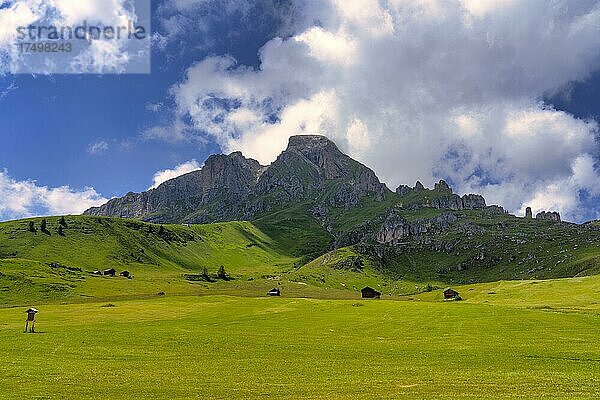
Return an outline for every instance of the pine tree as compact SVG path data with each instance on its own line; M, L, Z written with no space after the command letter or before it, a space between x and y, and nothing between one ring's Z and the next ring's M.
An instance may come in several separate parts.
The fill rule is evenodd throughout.
M62 216L59 221L60 226L65 227L66 229L67 225L67 224L64 216Z
M29 223L29 231L32 232L36 232L35 225L34 227L34 223L35 222L31 221Z
M64 236L63 227L63 225L59 225L58 229L58 233L60 236Z
M46 232L47 230L47 223L45 219L42 219L40 226L41 231Z
M220 279L227 280L228 278L227 274L225 270L224 266L221 265L218 271L217 275Z

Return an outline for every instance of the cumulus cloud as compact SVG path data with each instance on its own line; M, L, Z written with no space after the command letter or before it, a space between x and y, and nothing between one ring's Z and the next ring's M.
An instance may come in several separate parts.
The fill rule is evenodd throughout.
M79 214L91 207L100 205L108 201L91 187L78 190L65 186L50 188L46 186L40 186L33 180L18 181L10 177L7 171L3 169L0 173L0 219L4 220L29 217L39 215L54 215Z
M178 121L191 121L193 128L217 141L226 152L240 150L264 163L271 162L284 147L290 135L306 132L326 134L352 155L372 167L390 187L420 179L430 185L439 178L449 179L460 192L484 192L489 202L504 204L510 211L519 212L530 203L536 209L558 209L569 219L582 220L579 197L583 194L597 195L598 174L592 157L598 127L595 122L581 120L542 103L538 100L574 81L583 80L600 67L600 6L598 2L561 0L551 2L443 0L366 0L359 2L332 0L301 3L306 20L319 22L302 27L289 37L271 39L260 49L260 67L243 66L228 55L207 57L189 68L183 80L172 88ZM178 134L194 135L193 130L178 130Z
M192 160L185 162L178 165L172 169L167 169L159 171L154 174L152 187L151 185L148 189L153 189L158 187L163 183L169 180L191 172L201 169L200 164L195 160Z
M127 27L140 21L147 22L150 5L149 0L85 0L6 0L0 10L0 73L38 73L42 74L59 73L99 73L146 72L149 56L150 37L146 41L132 40L129 36L121 34L119 38L109 39L86 32L86 40L70 40L71 52L60 52L32 53L22 52L18 44L26 41L19 38L19 30L28 35L32 32L36 37L40 30L28 31L29 27L44 27L41 32L48 34L48 27L56 27L59 33L61 27L69 27L75 35L76 27L113 27L116 33L120 27ZM27 42L37 43L28 37ZM66 43L60 40L57 44Z

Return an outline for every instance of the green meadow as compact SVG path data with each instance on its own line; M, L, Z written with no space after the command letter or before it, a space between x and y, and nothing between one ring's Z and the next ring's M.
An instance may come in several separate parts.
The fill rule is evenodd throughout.
M278 233L267 220L191 226L160 226L125 220L90 217L68 217L62 235L58 234L59 218L47 218L48 232L30 232L28 220L0 223L0 399L256 399L264 398L375 399L496 399L503 398L600 399L600 275L558 279L493 281L454 286L465 300L458 302L443 302L441 290L446 282L402 278L386 273L352 247L341 248L306 262L302 252L318 240L318 234L299 237L300 228ZM39 309L35 334L24 334L25 311L31 305ZM108 268L131 271L134 279L93 275L91 271ZM359 289L367 284L383 292L382 300L361 300ZM301 226L302 219L290 213L276 216L280 220ZM282 298L264 296L273 287L281 288ZM221 265L228 276L218 277ZM297 246L289 239L298 236Z
M8 399L33 398L45 399L220 398L321 398L332 399L363 398L468 398L598 398L600 394L600 313L597 307L589 308L577 300L546 307L528 307L527 303L508 305L501 300L489 305L467 296L464 302L380 300L337 300L294 298L257 298L226 296L177 296L112 302L39 306L37 334L23 334L24 314L21 307L0 309L0 397ZM562 284L577 289L577 283L566 280Z

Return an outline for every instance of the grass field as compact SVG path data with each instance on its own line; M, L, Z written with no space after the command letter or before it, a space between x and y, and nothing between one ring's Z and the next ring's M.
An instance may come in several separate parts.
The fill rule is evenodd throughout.
M171 296L113 302L38 306L38 334L23 334L24 308L0 308L0 398L77 399L186 398L365 398L465 398L581 398L592 399L600 397L600 278L593 277L539 282L508 282L460 287L466 301L442 303L439 291L420 295L412 301L336 300L289 298L257 298L226 296ZM542 288L530 295L530 287Z
M97 399L286 398L353 399L404 398L409 399L600 398L600 275L544 280L512 280L454 285L465 301L443 303L440 289L452 281L438 281L439 274L414 274L391 264L384 269L354 246L332 250L306 263L308 254L326 237L317 227L302 235L307 223L300 208L280 212L255 222L236 222L191 226L146 224L131 220L68 216L61 236L58 232L59 218L47 218L48 231L29 231L29 220L0 223L0 399ZM597 267L597 251L591 238L569 252L577 255L563 272L593 272ZM37 334L23 334L26 307L38 307ZM429 253L410 262L432 272L438 260L452 256ZM92 270L108 268L131 271L135 278L94 276ZM367 284L383 292L382 300L360 300L359 289ZM560 243L554 252L562 256L571 239L548 239L540 249ZM263 297L272 286L281 288L282 298ZM214 274L223 265L231 279L219 279ZM204 268L210 273L210 280L202 280ZM36 228L42 219L33 219Z

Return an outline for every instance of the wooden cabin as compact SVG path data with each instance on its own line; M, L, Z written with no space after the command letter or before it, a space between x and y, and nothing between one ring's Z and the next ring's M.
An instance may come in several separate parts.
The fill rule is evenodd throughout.
M374 298L378 299L381 297L381 293L372 288L368 286L362 289L361 290L361 297L366 299L367 298Z
M274 288L267 292L268 297L269 296L279 296L281 295L280 290L279 288Z
M443 292L444 300L456 300L460 299L460 296L458 292L450 288L446 288Z
M109 269L107 269L103 271L103 275L106 276L115 276L116 272L117 271L113 268Z

